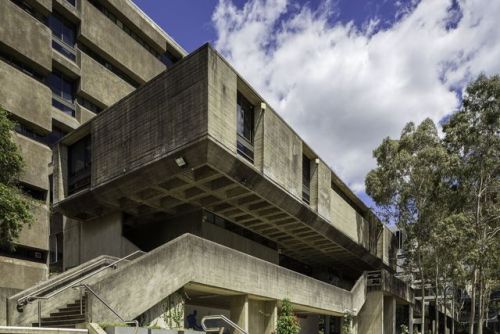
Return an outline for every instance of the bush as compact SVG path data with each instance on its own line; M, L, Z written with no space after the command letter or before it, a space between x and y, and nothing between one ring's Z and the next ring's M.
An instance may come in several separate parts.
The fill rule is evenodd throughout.
M278 318L277 325L277 334L298 334L300 331L300 327L297 319L293 312L293 308L291 302L287 299L283 299L281 310Z

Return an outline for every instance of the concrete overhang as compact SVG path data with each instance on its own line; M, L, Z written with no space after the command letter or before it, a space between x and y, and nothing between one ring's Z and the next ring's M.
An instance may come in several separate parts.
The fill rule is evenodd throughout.
M285 192L271 180L262 175L243 159L231 153L207 136L207 137L179 150L160 160L152 162L136 170L127 172L111 181L69 196L63 200L54 204L54 208L70 218L81 220L91 220L111 211L119 210L135 216L138 223L161 220L197 208L203 208L238 224L277 243L284 254L309 263L334 266L340 269L345 269L355 277L359 276L363 271L385 266L381 259L369 252L322 218L308 206ZM188 163L185 167L179 167L174 160L181 157ZM63 141L71 144L77 136L67 136Z

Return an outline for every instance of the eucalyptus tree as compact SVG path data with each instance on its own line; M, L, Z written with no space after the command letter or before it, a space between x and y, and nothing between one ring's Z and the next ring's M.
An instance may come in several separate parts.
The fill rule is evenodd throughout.
M477 330L481 334L489 300L489 292L492 285L498 282L500 275L500 204L500 76L496 75L489 78L482 75L467 87L461 109L452 115L449 120L444 126L444 141L449 153L457 157L457 163L452 170L453 185L456 189L451 203L456 215L460 215L463 226L468 232L467 238L463 239L469 248L467 254L471 292L471 304L469 324L469 332L474 334L474 326L477 308L478 325Z
M445 183L450 164L450 157L439 136L437 128L432 120L427 119L417 126L413 123L408 123L404 128L399 139L385 138L381 144L373 152L377 162L377 167L369 172L365 180L367 193L371 196L377 205L378 214L386 221L395 223L404 234L406 238L404 245L405 261L404 268L409 278L413 278L415 273L420 283L420 287L422 298L421 312L422 316L422 323L425 324L425 305L424 300L426 284L431 283L431 279L439 275L438 263L439 254L434 247L434 235L437 222L447 217L447 206L443 203L449 186Z

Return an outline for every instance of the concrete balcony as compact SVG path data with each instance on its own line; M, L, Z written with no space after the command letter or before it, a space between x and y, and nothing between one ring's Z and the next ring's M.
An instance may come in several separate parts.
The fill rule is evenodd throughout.
M165 65L162 63L142 46L86 0L81 0L82 9L81 16L82 20L80 34L79 38L99 49L108 61L112 62L131 77L143 84L161 72L165 69Z
M14 140L18 146L25 165L20 177L20 181L48 191L49 187L48 174L48 167L52 157L52 150L47 146L18 134L14 134Z
M81 59L81 71L82 75L80 81L79 94L91 99L99 101L106 106L110 106L134 90L134 87L82 52L80 55Z
M51 103L52 93L48 87L26 74L4 62L0 60L0 84L2 88L0 91L0 106L20 118L28 122L34 127L46 132L50 132L52 128L51 115ZM0 2L3 4L10 1Z
M0 26L0 42L4 44L14 52L40 71L47 73L51 71L52 65L51 34L49 28L34 18L10 1L0 1L0 22L3 22Z

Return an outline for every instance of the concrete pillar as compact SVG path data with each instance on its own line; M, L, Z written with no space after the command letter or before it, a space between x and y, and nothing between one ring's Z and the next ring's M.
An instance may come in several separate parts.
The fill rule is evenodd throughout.
M365 302L358 315L356 318L356 322L358 330L357 333L360 334L379 334L384 333L384 297L383 292L377 291L367 293Z
M278 310L277 301L267 301L265 302L264 303L264 313L265 311L267 318L266 316L265 329L264 334L271 334L276 332L278 316Z
M413 321L413 305L411 304L408 305L409 312L408 316L409 318L408 322L409 334L413 334L413 326L414 328Z
M383 313L384 325L384 334L396 334L396 300L394 297L388 296L384 296L384 309Z
M230 319L243 329L248 332L249 328L249 306L248 295L242 295L240 296L235 296L231 297L230 310Z

